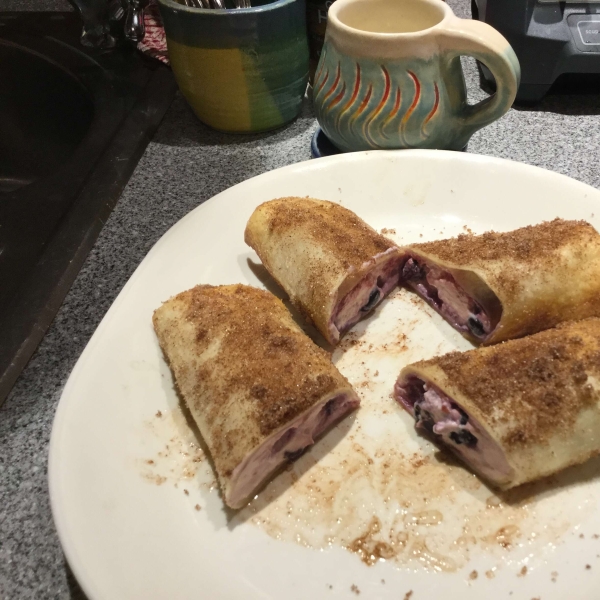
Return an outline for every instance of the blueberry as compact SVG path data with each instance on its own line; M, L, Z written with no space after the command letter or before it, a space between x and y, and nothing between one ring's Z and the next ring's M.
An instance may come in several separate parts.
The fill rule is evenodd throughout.
M406 262L403 267L402 272L402 280L420 279L424 278L425 275L421 266L414 259L410 258Z
M471 433L467 430L463 428L462 433L463 440L466 445L470 447L474 447L477 443L477 438Z
M466 425L469 419L468 414L457 405L453 403L452 404L452 408L456 410L460 413L461 417L460 422L461 425Z
M361 308L361 312L368 312L376 305L380 298L381 294L380 290L378 289L373 290L370 295L367 303Z
M336 399L331 399L324 405L323 409L326 415L327 416L329 416L333 413L336 401Z
M482 337L486 334L483 326L479 319L474 317L470 317L467 322L467 325L472 334L478 337Z
M452 441L458 445L464 444L468 446L468 447L472 447L476 445L478 440L474 435L465 429L462 429L458 431L451 432L449 437Z

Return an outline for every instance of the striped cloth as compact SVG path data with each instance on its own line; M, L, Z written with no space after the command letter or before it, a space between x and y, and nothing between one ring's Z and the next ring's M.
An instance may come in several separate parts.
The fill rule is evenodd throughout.
M170 64L168 56L165 33L158 5L156 0L150 0L149 4L144 11L144 20L146 33L144 39L137 44L140 51L153 57L168 65Z

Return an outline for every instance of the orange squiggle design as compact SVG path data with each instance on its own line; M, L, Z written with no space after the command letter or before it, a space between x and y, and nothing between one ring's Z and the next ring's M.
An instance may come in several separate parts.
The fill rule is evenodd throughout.
M381 111L385 105L390 95L391 87L391 83L389 74L386 68L383 66L381 67L384 77L385 85L383 94L381 100L379 104L375 109L373 118L375 118Z
M395 118L399 111L401 103L401 96L402 96L400 87L397 87L396 91L396 95L394 103L392 110L388 116L383 123L381 129L381 134L385 139L389 139L389 137L385 131L385 127Z
M324 105L334 92L340 80L341 74L341 69L339 61L338 64L336 72L336 77L333 83L330 88L325 95L323 99L323 105Z
M370 83L367 89L367 92L365 97L362 101L357 110L355 114L351 117L349 125L350 125L350 131L352 132L355 123L359 116L363 113L367 106L372 94L373 87L371 83Z
M360 65L356 62L356 70L355 81L353 91L350 97L342 106L339 110L336 117L336 122L335 126L339 134L345 139L346 137L340 126L341 119L347 114L349 110L357 99L360 88L361 82L361 70Z
M370 127L383 109L390 95L391 87L390 77L387 69L383 66L381 66L384 79L384 90L380 102L366 118L363 124L363 133L365 137L373 147L378 147L378 145L374 140L371 134Z
M319 94L323 88L326 83L329 76L329 70L327 69L326 68L325 73L322 82L318 84L315 90L314 96L315 100L316 98ZM316 84L316 79L315 82Z
M361 71L360 66L357 62L356 67L356 76L355 83L352 95L346 103L342 106L338 115L338 123L342 116L345 114L355 101L358 95L360 87L361 81Z
M346 83L344 82L340 92L335 96L329 105L325 110L329 111L330 110L334 107L341 102L342 99L346 91Z
M423 125L424 126L431 120L437 111L438 110L440 97L438 88L437 83L434 83L435 95L435 100L434 105L431 111L426 118Z
M407 72L413 80L415 87L415 94L411 105L406 113L402 119L401 124L402 128L404 129L407 122L410 117L418 104L420 98L421 92L421 86L420 82L417 77L413 72L409 71Z

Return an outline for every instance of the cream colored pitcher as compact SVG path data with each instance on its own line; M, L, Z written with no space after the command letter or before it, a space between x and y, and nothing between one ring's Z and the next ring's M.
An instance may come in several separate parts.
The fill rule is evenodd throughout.
M479 21L459 19L442 0L338 0L330 7L324 45L313 85L313 97L318 120L325 133L338 148L346 151L376 149L418 148L461 149L465 147L472 134L505 114L514 101L520 78L520 69L517 57L506 39L492 27ZM495 77L497 89L494 95L474 105L468 105L460 55L472 56L486 65Z

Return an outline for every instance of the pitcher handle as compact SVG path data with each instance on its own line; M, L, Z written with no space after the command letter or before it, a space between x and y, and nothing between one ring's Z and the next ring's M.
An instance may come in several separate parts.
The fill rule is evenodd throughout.
M514 102L520 81L520 65L517 57L507 40L496 30L485 22L454 17L445 23L446 27L440 34L439 44L448 52L448 59L455 59L462 55L471 56L484 64L492 73L496 82L496 93L474 105L464 104L460 116L467 141L473 133L504 115Z

